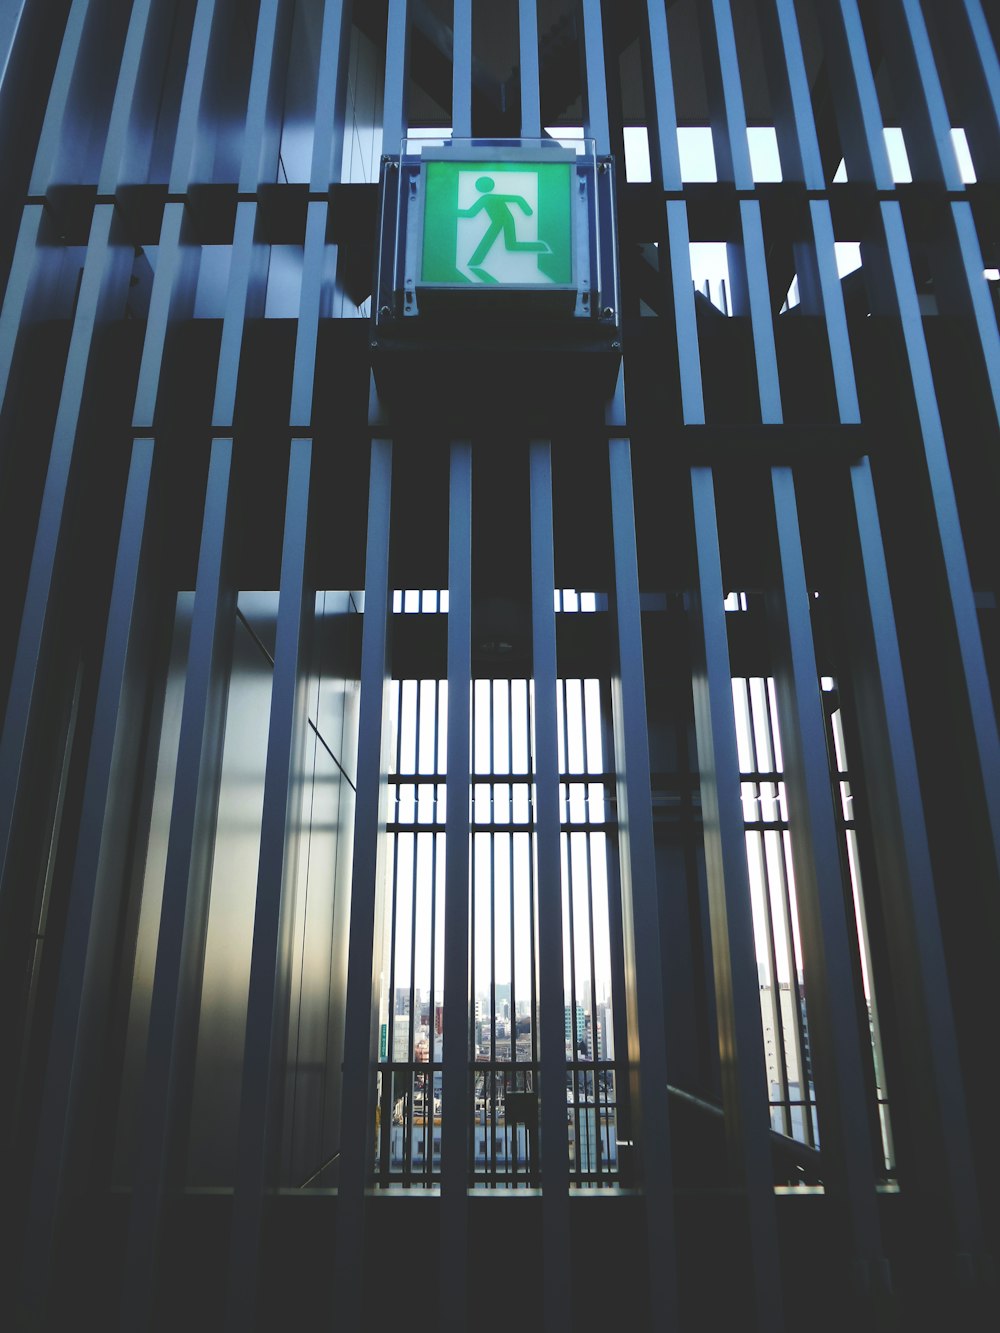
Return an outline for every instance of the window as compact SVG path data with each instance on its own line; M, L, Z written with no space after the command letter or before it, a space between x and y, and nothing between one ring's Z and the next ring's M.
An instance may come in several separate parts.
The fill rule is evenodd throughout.
M527 679L475 679L472 692L472 772L470 914L471 991L469 1041L472 1181L500 1188L529 1182L536 1170L538 1044L532 748L532 686ZM429 1143L440 1132L444 1005L443 987L447 686L446 680L394 680L390 694L389 867L381 967L378 1174L379 1183L433 1184L441 1167ZM617 1179L616 1106L607 859L613 844L613 809L607 798L602 717L607 713L600 681L575 679L558 682L567 1108L571 1180L578 1187ZM435 614L445 607L444 594L426 591L394 593L395 614ZM595 611L598 595L559 589L555 603L561 612Z

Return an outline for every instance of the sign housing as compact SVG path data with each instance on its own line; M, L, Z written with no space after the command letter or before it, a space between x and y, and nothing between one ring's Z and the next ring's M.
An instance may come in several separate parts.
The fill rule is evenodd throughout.
M615 222L613 161L596 157L593 141L548 139L407 141L402 157L383 159L381 220L371 332L373 368L381 392L399 398L446 394L448 399L493 397L499 384L518 384L522 395L540 403L580 395L613 382L620 362L620 309Z
M407 140L402 157L383 161L382 226L372 341L445 337L461 328L461 337L507 338L519 331L535 343L582 345L596 341L605 347L618 339L618 282L614 222L612 162L597 159L592 140Z

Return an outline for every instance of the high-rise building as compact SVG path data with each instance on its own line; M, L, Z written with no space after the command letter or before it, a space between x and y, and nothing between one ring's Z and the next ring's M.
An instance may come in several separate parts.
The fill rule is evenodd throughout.
M1 1201L0 1325L22 1330L508 1329L920 1329L994 1326L1000 1165L994 1098L1000 837L998 498L1000 481L1000 18L986 0L31 0L0 3L0 607L0 1141L9 1146Z
M585 1046L588 1026L588 1016L585 1012L582 1004L577 1003L572 1010L568 1004L564 1008L564 1035L567 1049L571 1054L582 1046Z

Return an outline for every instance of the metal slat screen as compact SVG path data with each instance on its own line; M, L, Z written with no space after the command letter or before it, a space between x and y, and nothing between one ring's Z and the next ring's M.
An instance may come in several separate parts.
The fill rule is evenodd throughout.
M472 1079L470 1180L495 1187L538 1184L536 886L532 768L531 681L515 679L476 680L472 687L471 994L469 1049ZM378 1180L429 1185L439 1180L442 1115L441 1080L444 826L446 767L443 740L447 719L447 681L406 679L392 684L389 721L393 743L388 834L391 885L381 966L383 985L379 1019L379 1100ZM615 824L605 796L612 776L605 771L599 681L559 681L559 767L561 772L566 1082L572 1181L580 1185L617 1180L616 1104L607 861ZM447 613L447 592L396 592L397 615ZM558 611L581 609L580 594L556 591ZM594 593L581 598L593 610Z
M1000 21L985 0L26 0L0 10L0 1137L11 1148L1 1207L0 1324L21 1328L211 1329L432 1326L448 1330L752 1327L756 1330L994 1326L1000 1153L994 1122L995 962L1000 946L1000 628L996 545L1000 436ZM452 139L594 145L602 234L620 267L600 366L575 343L523 357L545 322L496 347L498 387L470 412L454 370L458 337L414 347L409 385L393 379L372 278L397 242L380 200L405 145Z

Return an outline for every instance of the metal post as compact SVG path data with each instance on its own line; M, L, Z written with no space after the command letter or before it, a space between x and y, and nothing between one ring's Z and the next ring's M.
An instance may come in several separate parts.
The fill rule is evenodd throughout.
M736 739L727 626L712 469L698 466L690 471L698 574L693 690L708 887L725 1129L732 1178L746 1194L749 1240L752 1251L756 1325L761 1331L783 1327L784 1315L773 1186L772 1155L760 1014L759 988Z
M453 45L452 135L457 138L469 138L472 134L472 0L454 0Z
M566 1060L565 1055L559 774L558 767L556 626L553 595L555 586L552 511L551 445L547 440L532 440L529 449L531 528L534 764L539 961L540 1079L540 1118L543 1182L543 1326L554 1333L569 1328L572 1316L568 1147L566 1116ZM575 1010L570 1023L575 1034Z
M246 319L260 316L263 312L266 278L266 247L258 243L256 235L257 217L257 202L241 201L237 206L229 280L222 331L212 419L213 428L231 429L235 410L239 368L243 345Z
M612 684L618 801L618 816L628 1018L628 1048L632 1121L641 1167L649 1259L650 1307L665 1330L677 1328L677 1282L663 997L659 944L660 937L654 840L632 475L629 440L614 437L609 443L614 574L614 616L617 662Z
M886 56L897 92L908 157L915 180L939 182L949 190L961 190L963 185L952 140L950 119L937 71L925 22L918 0L880 0L877 8Z
M541 121L539 69L537 0L519 0L518 17L520 76L521 98L521 135L527 138L540 138L542 132Z
M677 118L672 73L666 10L660 0L647 0L647 43L643 42L644 76L653 99L649 128L651 161L655 175L664 190L679 191L682 187L677 128Z
M752 190L754 185L746 129L746 117L736 43L729 0L708 0L698 8L702 43L702 49L719 180L733 183L738 190Z
M306 568L312 442L307 440L292 440L290 457L263 802L237 1148L237 1171L233 1205L227 1328L243 1331L252 1325L258 1298L261 1236L266 1191L274 1185L273 1169L283 1087L290 978L290 935L295 871L295 801L301 778L305 721L305 669L314 590L309 585Z
M303 266L299 314L297 322L289 421L292 428L307 431L311 428L316 366L316 352L320 317L328 312L329 302L328 291L323 290L330 285L328 272L329 252L326 242L328 207L324 201L309 201L303 252Z
M255 193L261 184L274 184L277 176L283 113L284 79L287 68L287 51L294 7L293 0L260 0L257 23L238 186L240 193Z
M874 1146L870 1140L867 1094L858 1037L859 1031L839 845L828 766L825 726L811 625L811 599L806 581L793 478L790 468L776 467L770 470L778 550L780 588L768 592L768 622L775 655L774 668L805 974L804 978L816 1080L825 1185L844 1201L860 1296L891 1291L887 1261L883 1258L875 1191Z
M761 415L763 424L780 424L783 420L781 395L767 269L766 253L761 222L760 203L756 200L741 200L740 207L743 241L743 261L745 268L748 313L751 320Z
M44 204L28 204L23 210L0 319L0 408L4 406L19 344L23 337L25 327L41 314L40 296L44 285L41 272L45 264L44 245L53 224ZM0 458L4 458L8 448L4 433L0 438Z
M171 7L160 0L137 0L132 7L98 179L98 195L114 194L121 179L130 184L145 184L153 135L151 126L143 120L139 98L148 95L148 87L142 87L142 76L149 78L149 56L160 52L170 40Z
M830 205L827 200L810 200L809 208L814 243L801 249L808 251L806 264L800 263L800 284L804 301L811 302L807 308L821 311L826 323L840 424L858 424L862 421L842 287L837 269L834 233ZM810 291L805 282L815 278L815 291Z
M955 232L953 271L949 274L958 297L954 304L955 312L974 320L983 355L984 369L990 388L998 424L1000 424L1000 331L992 301L984 276L984 264L972 208L968 202L956 201L950 205ZM943 312L949 311L949 303L942 293L939 305Z
M705 425L705 409L696 312L691 273L687 204L682 200L669 200L666 204L667 236L668 241L674 317L677 329L677 350L679 359L682 414L684 425Z
M955 42L954 68L963 74L961 93L965 93L964 119L967 138L976 166L977 180L996 182L1000 179L1000 58L980 0L962 0L959 8L947 0L935 0L945 38Z
M71 102L73 79L85 40L88 19L92 18L93 0L74 0L64 30L58 59L49 94L46 112L39 139L29 191L32 196L43 196L52 182L63 145L65 123Z
M383 155L394 155L400 152L407 125L406 100L409 60L409 0L389 0L387 27L385 78L383 105Z
M810 190L824 190L826 182L813 113L809 80L804 57L794 0L756 0L765 60L775 111L776 129L783 179L800 181Z
M343 1082L337 1228L331 1304L345 1330L359 1330L362 1316L365 1197L374 1161L375 1106L374 1069L377 1053L378 975L374 947L381 934L387 794L386 715L388 672L388 632L391 603L389 583L389 551L392 466L392 441L379 439L372 441L368 510L354 839L348 965L344 1019Z
M600 0L580 0L583 20L583 47L586 91L585 128L587 136L594 139L597 157L608 156L611 151L605 69L605 54Z
M328 0L324 5L319 61L313 146L310 176L310 190L314 193L325 192L331 184L338 184L341 177L346 119L347 75L350 54L353 0Z
M197 284L198 249L191 243L188 220L184 204L179 202L167 202L160 231L158 262L151 295L133 411L133 428L149 430L154 424L160 388L164 354L168 336L177 322L189 317L193 311Z
M830 73L840 94L836 102L838 125L849 181L871 182L879 190L892 190L894 184L884 137L877 90L868 57L864 31L856 0L832 0L829 4L819 6L818 11Z
M468 1326L468 1234L467 1183L470 1111L469 1030L469 925L471 685L472 553L472 445L465 440L451 444L449 501L448 634L448 701L443 982L444 986L442 1109L440 1294L442 1325L448 1333L464 1333Z
M201 107L217 5L224 6L227 0L198 0L188 52L188 56L169 177L169 194L179 195L186 192L193 177L201 114Z

